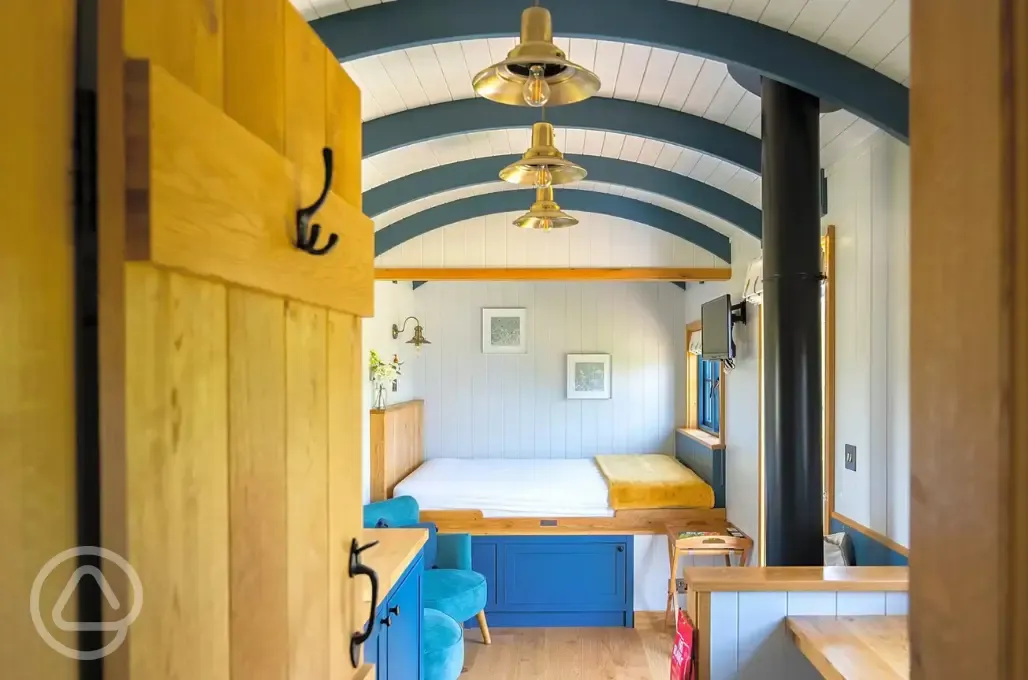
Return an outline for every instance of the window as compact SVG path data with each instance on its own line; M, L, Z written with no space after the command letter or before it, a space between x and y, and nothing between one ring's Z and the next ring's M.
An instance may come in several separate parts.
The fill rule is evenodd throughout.
M715 435L719 433L720 419L720 362L716 360L704 360L701 355L697 360L698 375L697 384L698 393L697 398L697 423L700 429Z

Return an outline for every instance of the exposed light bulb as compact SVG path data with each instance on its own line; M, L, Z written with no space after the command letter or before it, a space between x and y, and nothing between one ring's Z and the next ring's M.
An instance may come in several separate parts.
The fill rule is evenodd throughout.
M523 87L523 98L528 105L534 107L542 107L548 102L551 94L550 86L546 81L544 75L544 68L540 65L533 65L530 69L529 76Z
M537 188L547 188L551 187L553 178L552 175L547 166L543 165L538 167L535 172L534 186Z
M543 218L540 222L542 231L547 231L551 230L552 224L552 220L549 218Z

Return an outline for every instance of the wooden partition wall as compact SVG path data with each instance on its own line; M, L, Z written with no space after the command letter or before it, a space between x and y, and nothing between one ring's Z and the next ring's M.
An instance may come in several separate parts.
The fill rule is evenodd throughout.
M416 469L424 460L422 427L423 417L423 400L414 400L391 405L381 410L374 409L370 413L371 463L371 501L390 499L395 485Z
M76 545L74 319L73 129L75 25L75 1L4 0L0 5L0 89L6 102L0 108L0 133L3 139L0 155L0 525L5 551L0 563L0 673L3 677L72 680L78 677L77 663L51 650L38 635L29 616L30 591L37 573L50 558ZM40 611L50 613L76 565L66 561L47 581L40 600ZM47 626L61 644L75 646L75 634ZM74 601L64 615L75 621Z
M131 561L143 583L146 603L124 646L106 661L106 677L116 680L204 679L273 680L355 677L349 661L349 638L368 614L353 607L353 580L346 576L351 540L360 533L361 318L372 310L372 225L360 212L360 92L287 0L112 0L100 3L100 224L103 542ZM293 248L296 208L314 202L322 185L324 146L334 149L334 173L329 200L315 222L341 237L337 249L319 258ZM130 599L123 578L115 584L122 603Z

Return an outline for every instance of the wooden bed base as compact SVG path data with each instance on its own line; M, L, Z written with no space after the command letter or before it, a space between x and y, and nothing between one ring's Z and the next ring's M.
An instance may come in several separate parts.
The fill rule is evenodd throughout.
M706 509L682 509L626 510L615 511L615 517L566 517L546 518L540 517L484 518L480 510L423 511L419 514L421 521L435 523L440 533L468 533L479 536L490 535L615 535L638 534L664 534L666 524L679 524L699 529L722 527L726 522L726 512L724 508Z
M484 518L480 510L423 511L421 520L435 522L440 533L470 533L476 535L590 535L663 534L667 523L694 526L698 528L723 526L726 521L725 509L672 508L648 510L617 510L614 517L540 517ZM423 462L422 434L423 400L414 400L389 406L385 410L371 410L371 501L391 499L395 485L412 472Z

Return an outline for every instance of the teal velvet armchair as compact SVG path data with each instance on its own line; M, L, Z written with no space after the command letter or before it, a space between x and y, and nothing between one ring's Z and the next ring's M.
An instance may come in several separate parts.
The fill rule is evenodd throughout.
M467 534L438 534L434 524L420 522L418 503L412 496L402 496L396 498L369 504L364 507L363 520L364 526L369 528L394 527L422 527L429 530L429 538L424 548L424 561L426 569L423 579L423 596L425 608L438 610L460 623L475 617L480 627L484 643L491 644L488 627L484 610L487 599L486 577L472 570L471 557L471 537Z

